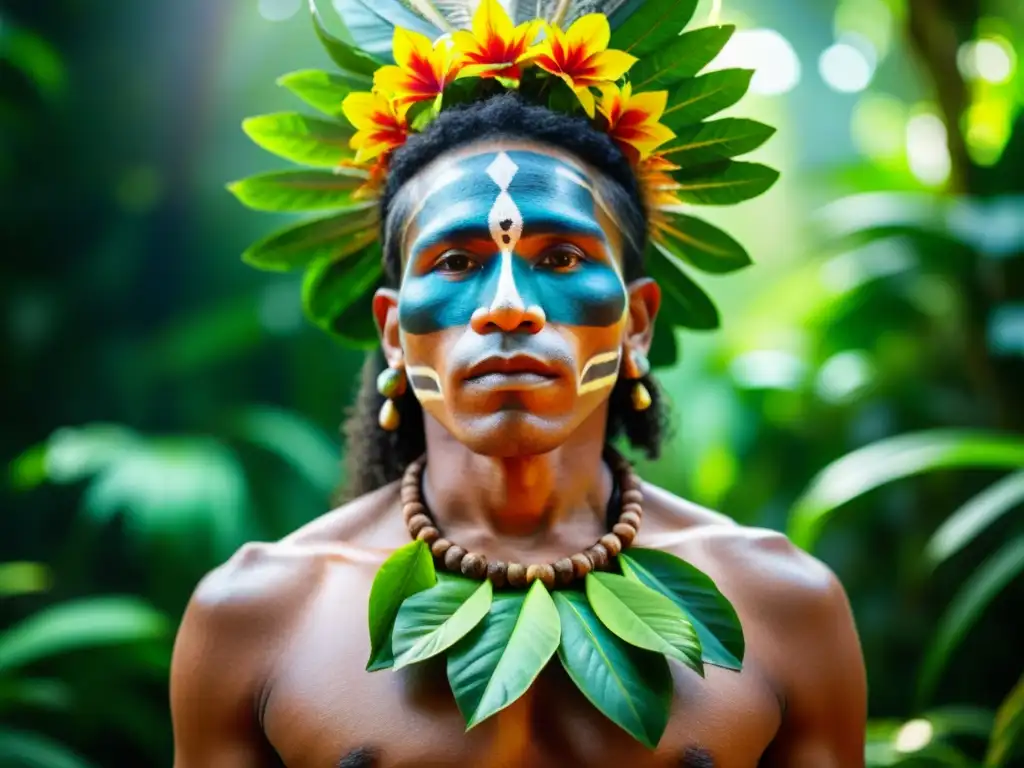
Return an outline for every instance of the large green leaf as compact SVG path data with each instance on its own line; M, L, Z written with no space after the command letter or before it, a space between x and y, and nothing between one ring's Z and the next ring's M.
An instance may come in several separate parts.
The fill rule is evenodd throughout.
M670 95L660 122L677 132L683 127L697 123L738 103L749 88L754 70L733 68L715 71L698 77L684 80Z
M228 188L244 205L257 210L276 212L294 212L315 211L342 208L353 204L352 195L366 180L366 173L355 169L340 167L332 170L295 170L270 172L256 175L229 184ZM352 206L361 211L367 210L368 201L361 201Z
M925 552L926 559L932 567L937 566L969 544L984 530L1006 513L1024 504L1024 471L1006 476L971 499L945 520L926 545Z
M918 682L918 703L926 702L931 698L940 676L954 651L968 631L972 628L992 599L1008 584L1024 571L1024 534L1011 540L974 570L961 587L938 623L924 656Z
M308 318L319 327L329 331L336 327L338 317L357 303L378 284L382 273L380 249L378 244L373 244L358 254L340 260L326 259L313 265L305 276L302 294L303 308Z
M637 62L630 71L630 77L634 90L655 90L674 85L697 74L718 55L735 30L733 24L700 28L680 35L675 40Z
M0 598L45 592L51 584L51 573L48 567L40 563L23 561L0 563Z
M372 85L372 78L349 73L332 73L319 70L302 70L283 75L277 80L278 84L286 88L311 106L329 116L338 118L343 116L342 103L350 92L369 90Z
M250 246L242 256L244 262L258 269L272 271L286 271L303 267L322 259L336 260L360 250L377 238L378 211L375 205L368 203L363 206L350 208L338 214L294 225L274 233Z
M481 582L459 577L441 579L435 587L412 596L403 603L398 612L392 636L396 670L425 660L445 651L474 629L487 614L492 602L493 590L489 579Z
M700 641L702 660L707 663L736 670L741 670L745 644L742 627L735 609L719 590L711 578L694 566L667 552L642 548L633 548L620 555L619 559L625 575L665 595L683 610L689 618Z
M648 358L652 368L661 368L673 366L678 360L679 353L675 327L668 315L664 310L665 300L663 293L663 305L656 318L654 335L649 352Z
M733 205L759 196L772 187L779 177L779 172L762 164L727 160L719 163L675 172L673 176L680 186L673 191L682 202L700 205Z
M790 513L787 533L798 546L809 550L813 547L825 523L838 508L852 500L893 481L936 470L977 467L1018 469L1024 467L1024 439L1016 435L980 431L951 429L916 432L879 441L856 450L833 462L819 472L795 503Z
M495 594L491 609L484 621L449 652L447 670L450 685L467 726L471 728L515 701L526 692L557 650L560 637L559 615L550 594L540 581L535 581L526 594L512 592Z
M75 699L74 693L68 684L61 680L42 678L28 678L21 676L8 676L0 681L0 713L15 711L23 711L27 708L54 711L67 711L73 706Z
M394 662L392 647L392 632L400 606L409 597L434 586L437 580L429 548L424 542L416 540L398 548L382 565L375 576L370 593L368 608L368 617L371 651L366 670L371 671L389 668Z
M31 615L0 635L0 673L41 661L57 655L89 648L127 644L167 637L170 627L164 616L146 604L134 598L114 596L102 596L79 599L51 606Z
M311 14L316 32L321 42L331 59L343 70L371 78L382 62L332 35L325 27L318 11L315 0L308 0Z
M91 768L92 764L63 745L41 735L26 731L0 727L0 764L12 768Z
M1014 752L1016 745L1024 739L1024 676L1022 676L998 709L984 764L986 768L1000 768L1008 763Z
M673 255L660 243L652 241L647 251L646 264L649 275L657 282L662 292L662 305L658 313L672 324L697 330L711 330L719 327L719 317L717 309L709 297L684 271Z
M561 622L561 638L558 650L560 661L570 677L587 699L602 713L651 750L656 747L668 723L673 691L673 682L667 659L661 654L637 648L622 641L602 624L582 593L574 590L559 590L553 594Z
M348 347L367 350L380 348L380 336L373 313L372 306L376 290L380 285L379 281L333 319L320 326Z
M617 636L637 647L671 656L702 675L701 646L690 619L678 605L667 597L641 583L616 574L592 572L585 579L587 598L601 622Z
M679 35L692 18L697 5L697 0L661 0L657 2L648 2L643 5L615 30L612 35L609 48L624 50L641 59L647 54L657 50Z
M698 166L749 153L761 146L776 132L775 128L753 120L738 118L725 118L678 129L676 137L659 151L672 162L682 167Z
M243 130L257 145L270 152L290 161L311 166L331 168L354 157L354 151L348 146L354 130L346 124L311 117L295 112L281 112L247 118L243 123Z
M655 236L664 248L677 258L705 272L716 274L730 273L750 265L751 261L744 247L726 233L700 219L686 215L677 209L660 209L657 215L658 222Z

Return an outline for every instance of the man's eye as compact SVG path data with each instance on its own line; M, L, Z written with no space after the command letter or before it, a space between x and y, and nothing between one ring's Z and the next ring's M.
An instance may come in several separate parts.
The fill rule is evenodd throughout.
M476 264L467 254L460 252L450 252L439 258L435 264L435 270L442 273L451 274L465 273L475 268Z
M561 271L571 270L578 266L583 260L583 255L576 247L563 246L548 251L538 260L537 265L539 267Z

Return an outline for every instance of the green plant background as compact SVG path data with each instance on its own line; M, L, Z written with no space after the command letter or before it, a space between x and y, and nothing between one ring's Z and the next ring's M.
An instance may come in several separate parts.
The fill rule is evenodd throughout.
M5 0L0 8L0 402L5 406L0 455L7 472L0 501L0 766L168 765L171 757L166 684L173 631L195 581L247 539L273 540L323 512L341 481L338 423L353 395L360 354L338 346L301 316L298 276L259 273L239 261L245 246L289 219L248 212L224 188L232 179L285 167L247 141L239 126L248 114L303 108L275 81L283 72L330 66L297 0L174 1ZM1024 601L1024 74L1024 7L1016 0L725 0L722 19L743 29L774 28L790 41L801 63L801 82L785 95L750 95L735 111L778 127L780 133L753 157L784 172L770 194L739 207L700 212L747 245L755 265L733 275L700 278L723 312L720 330L679 335L680 363L660 376L673 404L674 436L660 462L638 464L647 479L744 522L786 531L835 569L849 592L867 658L872 722L867 753L870 765L1019 765L1024 702L1024 631L1018 623ZM853 32L872 42L879 64L867 91L835 93L819 75L818 56L841 35ZM1011 70L1000 84L976 78L963 44L1000 39ZM921 156L938 124L947 136L949 177L922 183Z

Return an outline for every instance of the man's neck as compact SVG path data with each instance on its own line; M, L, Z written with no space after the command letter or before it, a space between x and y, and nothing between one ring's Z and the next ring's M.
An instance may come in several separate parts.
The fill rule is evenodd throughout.
M432 418L426 416L427 461L425 487L426 502L444 531L452 526L483 526L498 534L521 536L541 534L562 522L603 521L612 487L611 473L602 459L606 413L594 413L564 444L544 454L499 458L474 453Z

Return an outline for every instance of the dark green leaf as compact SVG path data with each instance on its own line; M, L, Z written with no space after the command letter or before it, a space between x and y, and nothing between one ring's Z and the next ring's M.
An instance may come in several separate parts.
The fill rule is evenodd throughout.
M985 760L985 768L1000 768L1008 763L1014 753L1015 746L1024 738L1024 676L1022 676L998 709Z
M495 594L491 609L484 621L449 652L447 670L451 688L468 727L471 728L515 701L526 692L557 650L560 637L559 615L550 594L540 581L536 581L526 594L512 592Z
M652 750L656 747L667 725L673 692L673 682L666 658L661 654L643 650L625 643L612 633L600 622L582 593L571 590L558 590L554 595L561 623L561 639L558 650L561 663L577 687L596 708L640 742Z
M940 676L955 649L995 596L1024 571L1024 535L1012 539L973 571L956 594L936 627L929 646L926 652L919 677L918 694L919 704L930 699Z
M393 61L393 38L396 27L418 33L433 41L440 37L443 31L447 31L450 27L431 2L410 3L399 0L333 0L333 4L358 48L382 59ZM428 21L425 17L433 17L436 23ZM416 11L411 10L410 5L415 5Z
M375 71L384 63L339 39L327 31L316 7L315 0L309 0L311 15L316 32L321 42L331 59L343 70L371 78Z
M393 644L396 670L414 663L420 662L444 652L476 627L487 614L491 605L493 592L491 582L485 579L482 583L464 578L441 579L436 586L412 596L404 602L398 612L393 633Z
M31 732L0 727L0 765L11 766L24 766L30 768L91 768L92 764L73 752L67 747L46 737Z
M697 0L659 0L659 2L648 2L631 15L612 35L609 48L624 50L641 59L647 54L657 50L668 43L682 31L692 18L697 5Z
M369 90L372 86L372 78L345 72L341 73L333 73L317 70L303 70L281 76L276 83L288 89L312 107L332 117L342 117L342 103L346 96L353 91Z
M270 152L293 162L319 167L332 168L355 156L348 143L355 131L347 124L310 117L294 112L282 112L248 118L243 123L243 130L256 144Z
M394 660L392 653L392 632L399 609L404 600L417 593L430 588L437 583L430 548L422 541L413 541L397 549L382 565L375 576L369 596L368 619L371 647L370 657L366 667L369 672L390 667Z
M674 210L661 210L658 214L658 221L655 237L674 256L705 272L716 274L730 273L750 265L751 261L745 249L729 235L702 220L688 216Z
M349 254L360 250L377 239L378 212L374 203L368 203L358 207L353 207L335 215L292 226L274 233L252 245L242 256L244 262L259 269L274 271L286 271L302 267L321 259L339 259Z
M668 315L660 311L655 322L655 329L648 357L652 368L672 367L677 361L679 353L674 325ZM678 309L673 313L678 315Z
M49 589L52 579L52 575L48 567L40 563L24 561L14 561L0 564L0 598L16 596L43 592Z
M741 670L744 653L744 639L741 624L734 608L708 576L690 564L664 551L639 548L633 548L619 557L625 575L638 581L668 597L688 615L700 641L703 662L736 670Z
M1002 516L1024 504L1024 470L1010 475L993 484L968 501L945 520L926 545L925 556L930 566L935 567L962 549Z
M751 152L764 144L776 132L775 128L753 120L738 118L725 118L679 129L675 138L659 151L672 162L684 168L711 163Z
M314 264L304 277L302 297L304 310L308 318L319 327L331 331L337 324L337 318L377 285L382 273L380 244L374 243L357 254L338 260L329 258Z
M300 170L271 172L257 175L232 183L227 187L243 204L253 209L275 212L293 212L312 211L341 208L351 204L353 192L366 181L367 175L355 169L337 168L331 171ZM358 202L355 207L365 211L366 202Z
M672 600L638 582L616 574L592 572L585 579L587 598L594 611L604 625L620 638L638 647L670 656L703 675L700 642L688 617Z
M1024 439L1016 435L967 430L950 429L916 432L879 441L863 447L844 456L827 466L817 475L792 508L788 524L788 534L795 544L807 550L812 549L826 521L842 505L879 487L897 480L932 471L955 468L1024 468Z
M80 599L55 605L33 614L0 635L0 671L6 671L44 660L56 655L88 648L119 645L167 637L169 626L164 616L149 606L134 598L104 596Z
M658 283L662 293L662 303L659 313L671 324L698 330L712 330L719 327L719 314L714 304L704 291L686 275L678 261L659 243L652 241L647 252L646 264L649 275Z
M634 91L658 89L677 84L683 80L694 76L718 55L735 30L733 24L700 28L683 34L636 63L630 72L630 78Z
M690 79L684 80L670 95L661 122L674 131L696 123L736 104L748 90L754 71L745 69L723 69Z
M379 346L380 340L379 332L374 317L372 308L375 291L380 286L379 282L366 291L349 306L334 318L329 327L324 328L346 346L362 349L375 349Z
M779 172L762 164L743 162L726 161L712 165L676 172L672 175L681 186L673 191L683 203L703 205L732 205L757 197L771 188L779 177Z

